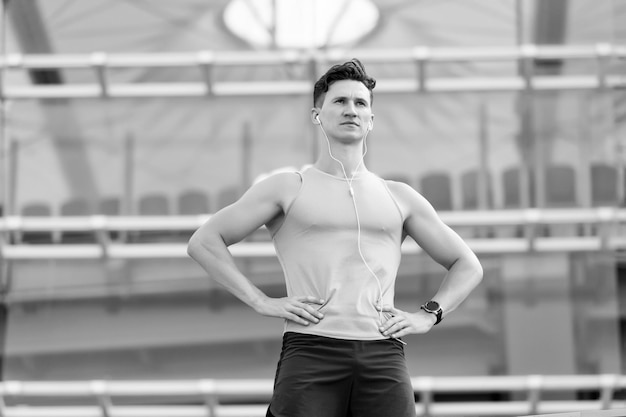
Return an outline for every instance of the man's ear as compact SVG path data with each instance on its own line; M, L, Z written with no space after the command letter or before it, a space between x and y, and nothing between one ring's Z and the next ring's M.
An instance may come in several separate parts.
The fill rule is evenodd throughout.
M320 125L321 123L320 119L319 118L320 109L315 107L311 109L311 119L314 124L316 124Z

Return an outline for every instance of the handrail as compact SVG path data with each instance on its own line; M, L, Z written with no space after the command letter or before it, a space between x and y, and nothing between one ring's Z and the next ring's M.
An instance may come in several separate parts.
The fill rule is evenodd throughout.
M197 380L143 381L5 381L0 383L0 395L3 416L33 417L42 415L55 416L160 416L217 416L243 417L264 416L272 391L272 381L268 379L201 379ZM626 408L626 400L617 393L626 390L626 376L614 374L600 375L535 375L501 376L423 377L415 377L410 380L417 395L416 410L419 415L441 416L445 415L466 416L474 415L479 416L495 415L518 416L533 413L551 413ZM466 400L462 402L446 400L433 394L456 394L468 395L486 393L512 394L514 398L500 401ZM550 400L542 398L542 394L557 391L570 393L571 400ZM602 392L599 400L575 400L578 392ZM8 406L9 401L27 405ZM92 400L94 405L85 405L85 400ZM123 399L132 399L131 405Z
M49 259L99 259L103 258L118 259L144 259L187 258L187 245L183 243L134 243L122 244L110 243L105 245L84 243L86 244L0 244L0 258L10 260ZM614 251L626 249L626 237L616 237L607 239L599 237L565 237L559 238L537 237L533 238L469 238L465 240L469 247L478 254L496 254L538 252L587 252ZM275 250L272 242L241 242L230 247L232 255L237 258L265 258L275 256ZM402 245L402 253L409 255L420 254L423 250L412 241L408 241Z
M97 64L112 68L192 66L201 63L227 67L239 65L252 66L264 66L274 64L306 64L312 61L323 63L338 61L347 57L357 56L372 63L411 63L417 61L450 62L467 61L502 61L535 59L540 60L553 60L613 58L618 59L626 59L626 45L603 43L595 44L545 45L528 44L504 46L458 47L433 47L418 45L413 47L378 49L355 49L345 50L337 48L320 51L315 50L257 51L220 51L204 50L174 53L169 52L153 53L113 53L95 52L88 54L31 54L9 53L0 58L0 69L4 68L11 69L90 68Z
M98 83L51 85L19 85L5 86L0 97L9 100L48 99L126 98L161 98L219 96L249 96L302 95L310 94L312 84L308 81L264 81L232 82L180 82L128 84L104 84L102 80ZM378 79L376 94L411 93L425 92L432 93L477 92L518 92L531 88L536 91L593 90L603 88L617 89L626 87L626 78L619 75L609 76L584 75L576 76L559 75L557 76L533 76L528 79L518 76L446 78L434 77L422 83L410 78L402 79Z
M67 231L166 231L195 230L210 218L210 214L202 215L124 216L89 215L85 216L26 216L10 215L0 218L0 232ZM596 208L531 209L442 211L438 214L444 222L452 227L475 226L498 226L560 224L583 224L626 223L626 208L608 207L598 207Z
M107 258L126 259L187 258L186 242L172 232L192 232L210 218L208 214L187 216L90 216L32 217L10 216L0 219L0 234L16 234L32 232L48 232L52 233L77 232L94 233L93 242L70 244L51 243L47 244L35 244L23 243L18 239L5 239L0 244L0 258L11 260L42 259L94 259ZM626 248L626 235L615 232L615 227L626 226L626 208L600 207L581 209L537 209L515 210L456 211L440 212L441 219L453 228L478 227L522 226L526 231L524 237L466 237L466 242L476 253L509 253L542 252L616 251ZM258 258L275 256L275 248L269 240L241 242L232 246L231 251L235 257ZM578 225L582 224L597 225L589 235L559 236L542 237L533 231L540 225ZM116 232L144 232L164 232L159 243L144 242L140 243L110 240L109 234ZM406 240L401 248L404 254L418 254L422 249L412 240Z
M620 88L626 86L626 77L620 74L606 73L606 62L626 58L626 46L599 43L594 45L541 45L527 44L518 46L454 48L419 46L386 50L370 49L348 51L339 49L324 51L216 51L204 50L186 53L137 53L133 54L94 52L90 54L23 54L11 53L0 59L0 69L16 70L61 69L85 68L93 70L94 82L85 84L41 85L5 85L0 91L0 98L9 99L84 98L195 97L257 95L310 94L311 80L262 81L229 82L216 80L214 67L303 64L314 67L354 56L373 63L414 64L416 73L413 78L379 79L377 91L381 93L431 92L505 91ZM542 60L588 60L595 64L588 74L543 76L529 73L520 76L513 70L518 65L511 65L511 73L495 76L490 73L477 76L451 78L433 76L427 65L448 62L481 61L538 62ZM169 67L197 68L199 82L133 83L115 83L107 75L107 70L127 67L140 68Z

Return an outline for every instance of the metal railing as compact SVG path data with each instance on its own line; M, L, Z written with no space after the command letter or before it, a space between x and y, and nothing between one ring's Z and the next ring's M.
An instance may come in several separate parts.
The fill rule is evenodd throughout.
M378 79L377 93L505 91L619 88L626 86L626 76L618 71L611 71L610 64L621 63L626 57L626 46L601 43L593 45L539 45L529 44L505 47L441 48L418 46L412 48L379 50L375 49L356 50L248 52L200 51L185 53L137 53L131 54L95 52L90 54L66 54L44 55L11 53L0 59L0 70L88 69L92 71L93 83L45 85L0 85L0 99L93 98L182 97L311 94L311 80L316 78L317 68L332 62L357 56L369 63L392 63L414 65L415 75L410 78ZM277 81L225 81L216 79L216 69L237 66L264 66L268 65L301 65L308 69L308 79ZM160 67L197 69L196 78L200 81L186 82L175 81L169 82L125 83L113 81L109 71L122 68L156 68ZM480 76L448 77L433 76L429 71L433 65L452 62L511 62L510 74L505 71L501 74L486 73ZM582 74L564 74L545 76L535 73L535 63L545 61L588 61L594 68ZM518 63L522 71L518 74Z
M8 417L143 417L196 417L249 417L264 416L272 393L272 381L267 379L245 380L228 380L202 379L197 380L145 381L78 381L30 382L8 381L0 383L0 415ZM419 416L517 416L533 414L596 410L626 409L626 376L614 374L600 375L574 375L552 376L533 375L521 376L441 377L413 377L412 382L416 398L416 411ZM438 394L463 394L464 401L443 400ZM484 401L479 394L495 394L504 395L502 400ZM581 393L595 393L596 400L576 400ZM568 398L559 400L543 398L557 392ZM478 401L467 400L467 396L475 394Z
M173 238L168 242L167 233L185 231L189 234L207 221L210 215L184 216L109 216L95 215L78 217L35 217L7 216L0 219L0 235L5 236L0 243L0 257L9 260L40 259L87 259L110 258L133 259L166 258L187 258L186 241ZM626 249L626 208L600 207L584 209L537 209L440 212L440 218L452 228L483 228L518 227L523 230L523 235L518 237L498 237L497 232L491 237L465 237L466 242L478 253L506 253L572 251L616 251ZM53 242L48 244L31 244L21 241L19 235L30 232L47 232L51 234L69 232L86 232L94 234L93 243L58 244ZM232 246L231 250L234 256L252 258L275 256L274 246L267 240L254 241L244 241ZM157 243L134 243L111 239L111 232L146 232L165 232L165 238ZM587 224L592 229L589 235L549 236L542 235L538 230L544 225L571 225L575 227ZM403 244L402 251L407 254L420 254L421 248L410 239Z

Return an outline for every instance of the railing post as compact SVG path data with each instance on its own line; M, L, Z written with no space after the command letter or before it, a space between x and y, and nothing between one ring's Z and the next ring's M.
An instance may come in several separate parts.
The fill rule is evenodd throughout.
M543 382L543 377L540 375L529 375L527 379L528 396L529 414L537 414L539 411L539 405L541 398L541 393Z
M597 209L597 216L598 220L597 225L597 233L600 240L600 248L603 252L608 249L609 243L611 236L611 232L614 228L615 222L615 209L608 207L602 207Z
M215 380L203 379L198 382L200 391L205 401L205 404L207 408L209 417L218 417L217 409L219 402L217 391L217 385Z
M107 57L106 53L102 52L95 52L91 54L91 62L95 70L97 79L101 90L102 97L107 98L109 97L109 91L106 70Z
M525 44L520 46L520 60L521 58L520 67L522 75L525 82L525 87L526 91L531 91L534 87L533 81L534 71L534 62L536 58L537 53L537 49L536 45L532 44Z
M600 43L595 46L598 68L598 72L599 88L604 90L607 86L606 78L607 78L608 63L609 59L613 56L613 45L604 43Z
M431 406L433 399L433 382L432 378L428 377L421 377L416 379L414 389L419 393L420 397L420 403L422 404L423 410L422 416L427 417L431 417Z
M5 417L6 415L6 409L5 394L5 390L3 385L0 389L0 417Z
M427 47L420 46L413 49L413 56L416 62L417 66L418 88L418 92L427 92L427 85L427 62L431 55L431 50Z
M213 94L213 74L212 67L213 69L214 56L213 52L206 50L197 53L196 57L197 61L202 73L203 79L205 83L206 87L206 96L210 98Z
M102 249L102 259L104 260L108 259L109 255L109 246L111 242L110 239L107 228L106 220L106 216L100 215L92 215L91 218L91 226L96 236L97 241Z
M536 230L541 216L539 209L526 209L524 212L524 235L528 242L528 252L535 252Z
M600 381L600 400L601 406L603 410L607 410L611 409L612 402L613 398L614 390L617 383L617 376L613 374L606 374L601 376Z
M108 392L107 385L106 381L99 380L91 381L90 386L91 391L96 397L102 413L102 417L111 417L110 409L112 405L112 401Z

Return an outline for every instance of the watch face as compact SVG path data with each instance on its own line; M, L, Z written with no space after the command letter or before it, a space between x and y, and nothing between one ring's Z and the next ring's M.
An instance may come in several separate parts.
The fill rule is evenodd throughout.
M433 311L437 311L440 307L438 303L434 301L430 301L425 304L425 307L429 310Z

